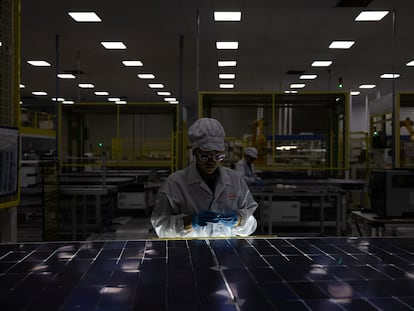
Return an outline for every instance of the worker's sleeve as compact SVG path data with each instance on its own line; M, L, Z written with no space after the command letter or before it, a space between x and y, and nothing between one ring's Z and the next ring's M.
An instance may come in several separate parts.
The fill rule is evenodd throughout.
M184 227L183 219L186 215L181 213L175 214L167 194L163 192L158 192L155 204L150 220L155 231L159 237L182 237L186 236L189 232L189 230L185 230Z
M258 206L258 203L254 199L250 191L245 183L241 182L242 191L241 206L238 211L239 214L242 218L240 224L237 226L232 228L232 232L236 235L241 236L246 236L250 235L254 233L257 227L257 221L253 214Z

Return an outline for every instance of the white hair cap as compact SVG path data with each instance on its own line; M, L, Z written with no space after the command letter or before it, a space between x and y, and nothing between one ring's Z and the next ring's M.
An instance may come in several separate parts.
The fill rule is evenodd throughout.
M204 151L224 151L225 149L224 142L225 132L222 126L218 120L211 118L201 118L196 121L188 130L188 135L189 139L192 144L193 149L199 148Z
M258 156L258 152L256 148L252 147L247 147L246 149L245 147L244 154L253 158L257 158Z

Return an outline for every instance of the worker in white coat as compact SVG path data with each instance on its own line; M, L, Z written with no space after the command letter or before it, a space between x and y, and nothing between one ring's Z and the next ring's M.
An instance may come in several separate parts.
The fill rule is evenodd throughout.
M224 152L225 148L224 143L225 132L222 126L215 118L200 118L188 130L189 139L192 144L192 151L196 161L185 168L170 175L163 184L158 191L154 208L150 219L155 231L159 237L218 237L247 236L255 232L257 226L257 222L253 214L258 205L252 196L247 185L234 170L222 166L221 164L225 156Z
M261 179L257 176L254 165L254 161L256 160L258 156L258 152L256 148L252 147L248 147L244 149L244 154L243 158L236 163L235 168L235 169L246 182L249 185L256 185L261 183Z

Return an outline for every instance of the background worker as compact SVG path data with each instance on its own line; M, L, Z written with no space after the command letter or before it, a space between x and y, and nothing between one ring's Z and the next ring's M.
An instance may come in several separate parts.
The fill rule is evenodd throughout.
M258 156L258 152L256 148L252 147L248 147L244 149L244 153L243 158L236 163L235 168L235 169L245 181L248 185L257 185L262 183L261 178L257 176L256 172L255 171L254 162L257 158Z
M159 237L205 237L248 236L256 230L257 222L253 214L258 205L251 195L247 185L234 170L222 166L221 164L225 156L225 148L224 141L225 133L223 127L216 119L208 118L200 118L188 130L189 140L192 144L192 151L196 161L185 168L170 175L160 188L157 194L155 206L150 219L155 231Z

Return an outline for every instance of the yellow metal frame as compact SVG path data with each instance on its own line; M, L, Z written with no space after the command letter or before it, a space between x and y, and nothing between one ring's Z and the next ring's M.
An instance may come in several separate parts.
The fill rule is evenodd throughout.
M329 167L296 166L285 166L275 165L274 161L271 165L267 165L263 167L257 166L257 169L261 169L266 168L282 170L286 169L291 170L308 170L310 169L316 171L345 171L349 170L349 126L350 104L350 94L346 92L305 92L294 94L297 95L326 95L339 94L344 95L345 101L343 120L344 124L343 126L344 132L343 136L345 141L343 143L344 149L342 150L343 158L338 158L338 166L339 162L343 163L343 167L333 167L332 165ZM276 96L288 95L280 92L199 92L198 97L199 98L198 105L198 118L206 117L203 113L203 97L206 95L218 94L223 95L266 95L272 97L272 114L271 118L272 122L272 132L271 134L273 138L271 142L272 150L271 156L274 159L276 155L275 149L276 145L275 137L276 133L276 110L277 102ZM333 157L334 155L331 153L327 155L331 159L330 163L332 163ZM333 139L331 134L331 139Z
M108 167L132 167L136 166L143 167L169 167L172 171L176 170L178 165L176 155L178 143L177 142L179 135L173 131L170 136L171 142L170 141L171 155L169 160L146 159L141 161L121 160L120 157L115 159L107 160L106 163ZM112 139L111 150L111 154L116 154L119 150L114 146L114 142L119 144L123 138L120 135L120 124L121 110L126 106L135 106L144 107L148 106L155 107L153 106L174 107L175 109L175 117L177 121L175 125L178 130L178 106L171 106L171 104L164 102L152 103L154 102L128 102L127 104L123 105L112 104L107 102L83 102L81 103L76 103L70 106L90 106L94 107L113 105L116 115L116 136ZM86 167L84 166L93 167L91 166L100 167L103 163L83 163L79 161L81 163L63 163L62 129L58 131L59 136L58 141L58 156L60 163L60 167ZM59 103L58 110L58 124L62 126L63 112L63 104Z
M15 31L11 35L13 42L13 50L11 54L13 66L11 81L12 79L12 94L14 105L12 108L15 119L12 124L8 125L18 128L20 124L20 93L19 89L20 81L20 53L21 31L20 25L21 11L21 0L14 0L10 2L12 7L10 9L11 14L10 18L12 22L11 28ZM20 179L18 175L18 187L17 193L13 195L0 198L0 208L7 208L14 207L18 205L20 201ZM20 165L20 159L17 164Z

